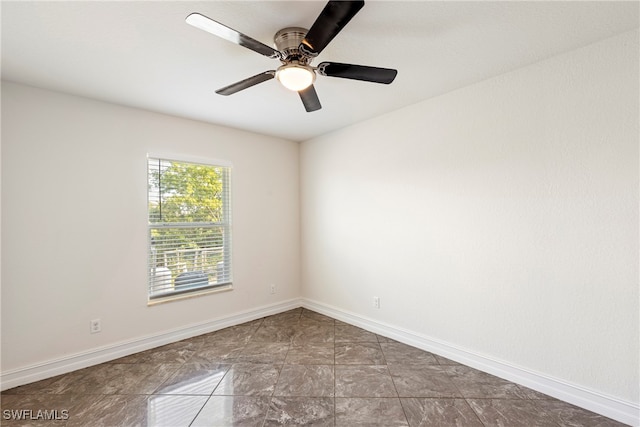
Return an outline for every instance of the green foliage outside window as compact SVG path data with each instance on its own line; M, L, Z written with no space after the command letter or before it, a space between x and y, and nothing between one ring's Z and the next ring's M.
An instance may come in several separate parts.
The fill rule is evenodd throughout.
M198 271L207 274L210 284L214 285L229 281L229 243L228 168L156 159L149 159L149 215L151 247L150 258L151 277L160 267L171 271L171 283L163 286L173 288L176 277L181 273ZM152 277L150 283L151 288L157 286Z

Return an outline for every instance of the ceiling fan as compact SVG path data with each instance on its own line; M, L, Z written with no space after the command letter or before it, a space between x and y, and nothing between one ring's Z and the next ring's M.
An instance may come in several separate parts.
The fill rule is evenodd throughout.
M313 84L317 74L330 77L335 77L379 83L390 84L396 77L398 70L333 62L323 62L314 67L310 64L357 13L364 5L364 1L329 1L309 30L298 27L289 27L279 30L274 37L275 49L207 17L198 13L193 13L187 16L186 23L270 58L280 60L282 65L275 70L269 70L216 90L219 95L230 95L260 83L276 78L283 86L298 93L308 113L322 108Z

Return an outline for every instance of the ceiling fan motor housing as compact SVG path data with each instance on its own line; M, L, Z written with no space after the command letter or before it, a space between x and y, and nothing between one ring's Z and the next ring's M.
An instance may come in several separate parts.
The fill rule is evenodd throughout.
M295 60L304 65L308 64L312 58L302 53L299 48L302 41L305 37L308 31L307 29L299 27L288 27L278 31L274 37L274 41L276 48L282 55L282 61L287 62Z

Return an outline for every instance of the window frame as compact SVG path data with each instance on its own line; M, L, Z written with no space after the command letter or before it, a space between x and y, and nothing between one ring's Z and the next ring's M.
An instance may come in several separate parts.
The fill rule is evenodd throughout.
M232 173L233 167L230 162L218 159L162 153L148 153L146 157L147 201L146 211L147 217L147 305L154 305L160 303L194 297L233 289L232 212ZM222 176L223 194L222 216L224 220L220 222L194 222L190 223L178 222L151 222L150 200L152 196L150 184L151 166L151 160L163 162L189 164L215 168L221 168L225 170ZM158 260L153 253L152 230L164 228L184 228L188 229L209 228L222 228L223 241L222 248L222 255L225 271L224 282L205 285L194 285L193 287L170 291L154 293L152 278L157 267L151 264ZM175 286L175 279L172 277L172 286Z

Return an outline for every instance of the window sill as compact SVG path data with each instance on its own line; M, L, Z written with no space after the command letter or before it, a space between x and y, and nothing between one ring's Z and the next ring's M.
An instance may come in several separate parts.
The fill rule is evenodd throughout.
M182 294L170 295L170 296L155 298L151 300L148 300L147 306L153 306L170 302L187 299L217 293L225 292L233 290L232 284L225 285L212 288L204 289L200 291L195 291Z

